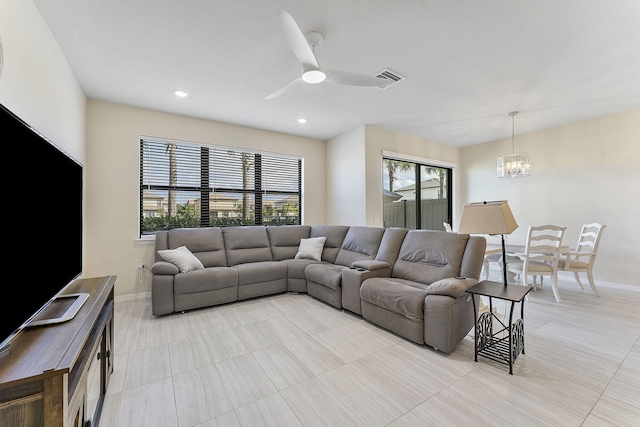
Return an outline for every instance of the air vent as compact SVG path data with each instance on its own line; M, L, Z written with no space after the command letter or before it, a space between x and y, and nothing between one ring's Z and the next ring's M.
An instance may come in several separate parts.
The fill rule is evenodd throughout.
M400 75L396 72L389 69L385 69L376 75L376 77L381 78L388 80L384 86L377 86L381 89L385 89L405 79L405 77Z

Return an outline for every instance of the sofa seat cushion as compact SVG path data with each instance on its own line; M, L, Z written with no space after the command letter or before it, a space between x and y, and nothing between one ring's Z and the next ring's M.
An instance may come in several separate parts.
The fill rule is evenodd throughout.
M234 266L238 273L238 285L241 286L251 284L274 281L287 278L287 265L281 262L275 261L266 261L264 262L256 262L241 264Z
M402 279L388 278L369 278L364 281L361 287L360 292L362 300L371 304L401 315L413 321L421 321L424 317L424 302L427 295L426 285L420 283Z
M287 277L290 279L306 279L305 275L305 271L306 267L312 264L325 264L329 265L328 263L307 259L289 259L287 260L279 261L287 266Z
M336 291L340 290L340 285L342 278L342 271L345 267L341 265L336 265L325 263L320 264L314 264L308 265L305 269L305 278L309 281L322 285Z
M230 287L237 287L238 283L238 273L234 268L228 267L210 267L202 269L177 274L174 279L174 294L185 294L209 291L222 289Z

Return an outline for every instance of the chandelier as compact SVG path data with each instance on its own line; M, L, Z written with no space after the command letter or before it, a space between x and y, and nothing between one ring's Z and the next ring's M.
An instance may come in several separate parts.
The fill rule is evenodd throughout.
M531 168L530 157L529 153L523 153L515 154L515 117L518 113L518 111L508 113L512 118L512 154L498 157L497 162L497 174L499 178L504 178L528 176L530 175Z

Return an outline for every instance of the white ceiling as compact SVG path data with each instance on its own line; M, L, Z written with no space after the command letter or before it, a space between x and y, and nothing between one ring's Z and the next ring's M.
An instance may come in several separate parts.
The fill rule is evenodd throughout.
M326 140L360 125L367 124L459 147L511 136L512 124L508 112L519 110L515 123L516 135L640 107L640 0L315 0L34 0L88 98ZM315 85L306 84L269 101L263 98L301 75L300 66L285 39L278 10L290 12L303 32L316 31L324 35L324 43L315 51L319 64L326 68L375 75L388 67L407 79L383 90L375 87L354 87L325 82ZM172 91L178 87L189 92L188 98L177 98ZM309 118L304 126L296 122L297 117Z

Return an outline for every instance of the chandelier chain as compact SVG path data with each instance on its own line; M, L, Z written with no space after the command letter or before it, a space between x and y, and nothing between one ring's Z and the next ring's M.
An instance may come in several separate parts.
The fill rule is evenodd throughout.
M515 118L516 117L512 116L512 153L515 154Z

